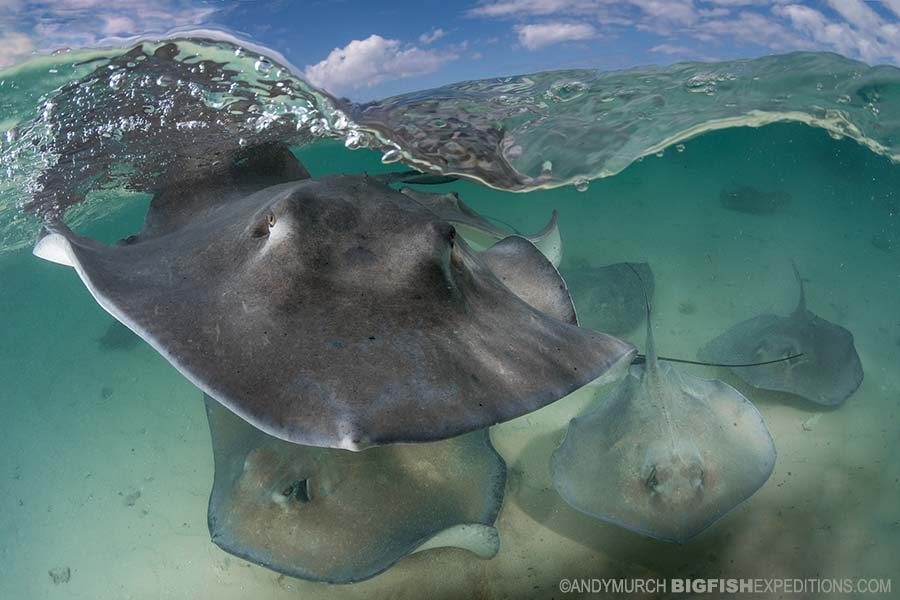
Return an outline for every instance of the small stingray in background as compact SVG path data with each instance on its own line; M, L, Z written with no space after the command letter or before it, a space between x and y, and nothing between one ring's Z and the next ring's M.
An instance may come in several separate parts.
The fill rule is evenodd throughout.
M697 535L749 497L766 482L773 469L777 453L769 431L759 411L735 389L718 380L705 380L686 374L656 357L647 303L647 362L633 365L625 379L594 410L571 421L562 444L553 453L550 464L552 483L566 502L583 513L660 540L682 543Z
M582 326L614 335L623 335L633 331L640 325L645 316L644 299L644 289L648 298L652 299L655 287L653 274L648 263L616 263L601 267L590 267L586 260L576 261L575 267L562 271Z
M549 260L527 239L513 234L481 253L473 251L448 220L377 178L364 175L333 175L313 179L285 145L273 144L249 149L234 162L195 172L186 167L175 181L159 181L141 232L111 247L75 234L60 221L47 222L35 246L35 255L73 267L101 306L143 338L197 386L267 434L295 443L357 450L379 444L441 440L529 413L597 380L614 376L633 359L635 347L615 337L579 328L565 283Z
M215 476L207 514L212 540L225 551L284 574L309 580L346 584L375 576L412 552L447 546L464 548L483 558L492 558L499 550L499 537L493 526L503 499L506 473L505 463L492 446L486 429L439 442L382 446L358 452L293 444L265 435L205 395L214 454Z
M429 209L437 215L454 224L460 233L475 250L483 250L514 233L526 238L542 252L555 267L559 267L562 257L562 244L557 222L558 217L557 212L553 211L550 222L539 232L531 235L523 235L516 231L510 232L499 227L466 205L455 192L443 194L424 192L405 187L399 190Z
M789 204L791 200L791 194L781 191L765 192L750 186L729 186L721 190L719 198L721 205L727 209L748 214L763 215L773 213Z
M790 393L822 405L831 406L839 405L856 391L862 382L864 374L851 332L816 315L807 309L803 283L795 265L794 270L800 289L798 305L789 316L765 314L738 323L705 345L697 354L702 361L714 360L741 363L768 361L799 354L803 355L788 361L732 370L736 375L752 387Z
M114 319L110 323L103 335L98 338L98 342L102 349L109 351L128 351L136 347L141 341L139 337L119 321Z

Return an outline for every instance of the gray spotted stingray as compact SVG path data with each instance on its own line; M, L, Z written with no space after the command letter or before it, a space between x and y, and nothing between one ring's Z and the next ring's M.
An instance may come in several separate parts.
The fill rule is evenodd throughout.
M284 145L270 145L250 150L214 172L188 172L152 198L142 232L111 246L75 234L59 220L47 222L33 250L37 256L72 267L99 304L158 351L199 388L262 431L284 440L305 445L358 450L387 443L434 441L481 429L540 408L591 382L615 375L633 359L635 347L614 337L578 327L566 285L550 261L526 238L511 235L481 253L472 250L451 222L410 197L367 175L336 175L312 178Z
M765 483L774 468L776 452L772 438L760 413L743 395L722 381L699 379L657 358L647 302L647 362L632 365L626 378L590 412L571 420L563 441L550 458L552 483L566 502L581 512L656 539L681 543L699 534L753 494Z
M795 265L794 270L799 286L799 300L793 312L787 316L763 314L738 323L705 345L698 353L701 360L724 359L735 362L772 361L790 356L801 355L789 360L744 368L733 369L734 373L749 385L763 389L790 393L824 406L835 406L841 404L859 388L864 376L862 365L854 344L854 339L851 332L816 315L807 308L803 282Z

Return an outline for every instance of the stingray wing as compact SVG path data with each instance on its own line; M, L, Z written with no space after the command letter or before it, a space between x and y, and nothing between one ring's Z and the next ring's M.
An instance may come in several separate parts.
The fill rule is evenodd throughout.
M337 449L309 447L285 442L260 432L207 396L206 405L214 451L215 475L208 511L211 539L225 551L292 577L334 583L348 583L373 577L414 551L447 545L462 547L484 558L491 558L500 547L494 524L502 502L505 482L505 464L492 446L486 429L448 440L424 444L383 446L355 453Z
M857 390L863 379L862 365L855 348L852 334L846 329L819 317L804 308L787 317L768 314L755 317L739 323L707 343L698 354L701 359L708 362L747 363L771 361L802 353L797 359L766 365L730 369L739 377L753 387L797 395L822 405L833 406L841 403Z
M279 185L198 213L186 224L162 235L142 237L124 245L108 246L76 236L62 225L46 230L37 244L35 254L73 266L100 305L148 342L201 389L267 433L299 444L357 449L379 444L443 439L504 421L542 407L601 377L612 377L633 358L634 347L618 339L572 326L533 307L500 281L488 265L462 241L435 248L445 225L394 190L360 176L315 179ZM283 232L264 241L253 232L271 206L288 206Z

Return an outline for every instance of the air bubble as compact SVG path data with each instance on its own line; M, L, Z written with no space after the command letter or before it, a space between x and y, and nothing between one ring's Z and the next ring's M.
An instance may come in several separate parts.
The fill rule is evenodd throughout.
M676 145L675 148L678 153L680 153L684 152L685 148L685 145L681 143L680 143Z
M263 75L267 75L272 69L273 65L270 61L263 57L259 57L259 59L255 63L255 69Z
M384 153L380 161L384 164L389 164L397 162L403 157L399 149L395 148Z
M573 183L575 189L579 192L586 192L589 188L589 181L585 178L577 178Z
M664 156L664 151L661 150L661 151L656 152L655 155L658 158L663 158Z
M120 89L125 78L125 74L121 72L117 72L110 76L109 81L109 87L115 90Z
M242 57L244 54L244 50L241 48L239 47L235 49L234 54L237 57Z

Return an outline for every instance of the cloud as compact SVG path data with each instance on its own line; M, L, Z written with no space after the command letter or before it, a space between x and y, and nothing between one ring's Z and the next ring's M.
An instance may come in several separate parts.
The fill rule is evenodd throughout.
M6 63L12 62L33 51L44 52L63 47L100 46L106 39L115 36L125 37L149 33L164 33L173 29L200 25L224 9L209 6L201 0L118 0L114 3L107 0L0 0L0 14L4 15L0 23L0 40L3 44L0 53Z
M374 34L363 40L353 40L343 48L336 48L322 61L314 65L308 65L305 69L305 77L313 84L337 95L341 95L355 89L370 87L382 82L423 75L436 71L447 62L457 59L458 55L452 52L441 53L416 47L403 48L398 40L386 39L378 35Z
M495 17L524 16L543 16L563 13L568 14L586 14L595 10L600 2L589 0L501 0L497 1L483 1L481 5L468 11L468 16Z
M32 40L28 35L17 32L8 32L6 33L0 33L0 67L4 67L10 65L23 56L30 54L34 48Z
M429 33L424 33L418 37L421 44L428 45L446 36L446 32L440 28L435 28Z
M584 23L549 22L540 24L518 25L515 28L520 43L531 51L562 42L586 40L597 36L597 32L591 25Z
M845 21L835 21L816 9L807 6L796 4L775 7L772 12L786 19L796 31L800 32L819 47L824 47L849 56L858 57L867 62L889 61L896 64L900 62L900 23L886 21L879 15L867 7L858 5L848 0L836 12L845 18ZM835 6L842 3L832 1Z
M649 49L649 52L666 54L669 55L685 55L694 54L693 50L687 47L669 44L661 44Z
M470 17L520 21L514 28L521 43L532 50L556 42L551 32L563 22L567 28L588 28L594 32L581 38L625 35L636 30L659 37L655 47L690 47L691 42L699 41L725 48L743 46L775 51L804 49L833 51L871 63L889 62L900 65L900 0L822 0L814 3L797 0L479 0L478 4L464 13ZM523 31L535 36L523 39ZM547 20L526 25L521 22Z

